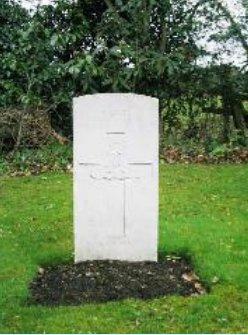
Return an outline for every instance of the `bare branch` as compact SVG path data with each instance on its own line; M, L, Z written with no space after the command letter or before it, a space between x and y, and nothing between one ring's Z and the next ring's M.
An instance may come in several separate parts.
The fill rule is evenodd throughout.
M220 8L223 13L226 17L226 19L230 22L232 26L235 30L238 38L244 49L247 55L247 59L248 57L248 44L245 37L244 37L240 27L238 23L236 22L231 13L228 9L221 1L217 0L199 0L195 5L193 8L189 19L191 19L192 20L198 8L202 5L206 3L212 2L213 3Z
M104 1L106 4L109 10L110 10L114 13L119 17L119 14L116 8L113 4L111 0L104 0Z
M246 51L247 57L248 59L248 44L245 37L243 35L240 26L235 20L226 6L223 5L219 0L215 0L216 2L216 3L225 15L227 19L228 19L235 30L238 38L244 49Z

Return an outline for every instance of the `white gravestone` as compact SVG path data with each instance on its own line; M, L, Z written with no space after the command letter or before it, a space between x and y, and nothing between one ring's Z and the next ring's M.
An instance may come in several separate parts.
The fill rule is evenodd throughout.
M134 94L96 94L74 98L74 219L75 241L75 262L90 260L101 260L105 259L135 261L157 261L158 187L158 99Z

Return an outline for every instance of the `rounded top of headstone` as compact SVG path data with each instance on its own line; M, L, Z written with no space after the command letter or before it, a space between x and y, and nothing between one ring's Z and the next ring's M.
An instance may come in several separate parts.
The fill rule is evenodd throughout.
M80 99L80 100L85 99L103 98L123 99L142 99L142 100L146 99L158 101L158 99L157 98L141 94L131 93L97 93L93 94L88 94L76 97L73 98L74 101Z

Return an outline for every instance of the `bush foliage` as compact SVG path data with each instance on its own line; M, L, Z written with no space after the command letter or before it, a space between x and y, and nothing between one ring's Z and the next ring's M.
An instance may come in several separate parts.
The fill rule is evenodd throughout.
M99 92L132 92L154 96L160 99L160 136L161 150L167 146L179 146L183 152L195 149L209 153L219 146L225 145L232 148L247 145L247 134L248 114L247 110L248 82L247 64L241 69L231 64L218 66L213 56L209 66L201 67L198 61L208 54L197 42L207 31L218 25L224 19L228 26L226 31L218 31L209 38L219 43L231 40L240 44L248 58L247 37L248 33L247 16L243 17L241 21L236 20L220 0L199 0L190 5L187 0L144 0L140 1L134 0L96 0L56 0L53 5L39 6L31 13L21 6L18 0L3 0L0 5L0 55L0 150L10 152L25 148L42 146L50 136L64 142L64 136L72 140L72 115L71 111L72 97ZM27 114L29 121L32 114L32 127L27 122ZM244 1L244 10L248 13L248 9Z

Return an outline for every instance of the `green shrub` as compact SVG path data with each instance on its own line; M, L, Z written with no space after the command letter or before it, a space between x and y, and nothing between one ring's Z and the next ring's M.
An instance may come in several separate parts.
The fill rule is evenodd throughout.
M67 170L71 168L72 160L72 146L70 142L70 144L62 145L57 142L53 142L36 149L23 149L17 152L12 156L0 156L0 174L7 173L14 173L18 172L23 174L34 173L38 173L50 170Z

